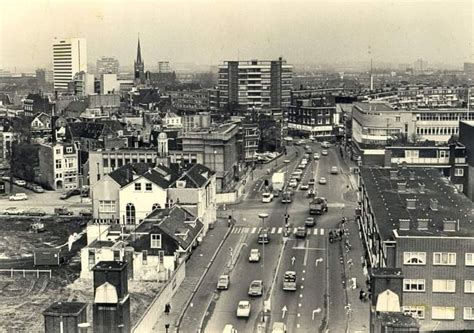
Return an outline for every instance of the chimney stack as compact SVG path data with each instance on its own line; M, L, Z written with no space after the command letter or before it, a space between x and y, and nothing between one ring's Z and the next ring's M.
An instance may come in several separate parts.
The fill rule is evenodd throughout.
M420 182L419 185L419 192L423 194L424 192L425 194L425 184L422 182Z
M412 209L412 210L416 209L416 205L417 199L415 198L408 198L406 199L407 209Z
M410 224L411 220L409 219L399 219L399 230L410 230Z
M397 182L398 190L398 192L406 192L407 188L407 182L405 181L403 182Z
M443 231L450 232L457 231L457 221L451 220L445 220L447 219L443 220Z
M419 218L417 219L418 225L417 229L421 231L426 230L428 230L428 224L430 220L431 219L423 218Z
M430 199L430 209L433 211L438 211L438 200L436 199Z
M398 171L396 170L390 170L390 180L398 180Z

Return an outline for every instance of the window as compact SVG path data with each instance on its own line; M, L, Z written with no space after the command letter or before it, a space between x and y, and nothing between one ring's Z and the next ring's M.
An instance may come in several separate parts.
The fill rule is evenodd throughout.
M150 183L146 183L145 186L145 190L148 191L152 191L152 184Z
M56 149L56 154L61 154L61 149L59 148Z
M118 250L114 250L113 253L113 260L116 261L120 261L120 251Z
M425 280L423 279L404 279L404 283L403 288L404 291L417 292L424 292L425 290Z
M61 159L57 159L55 162L55 165L57 169L61 169L62 167L62 163Z
M432 319L447 320L454 320L455 318L455 307L451 307L433 306L432 309Z
M164 264L164 251L158 251L159 263L159 264L163 265L161 264Z
M160 249L162 245L161 234L151 234L150 237L151 244L150 242L150 248L156 248Z
M143 250L142 253L142 265L147 265L148 250L147 252L147 250Z
M406 314L408 314L415 318L422 319L426 318L425 317L425 307L423 306L403 306L402 308L402 312Z
M67 147L66 150L67 153L72 153L73 152L73 148L71 147Z
M450 292L454 293L455 291L455 280L449 280L433 279L433 286L432 288L433 292Z
M474 253L466 253L465 256L465 265L468 266L474 266Z
M404 252L404 264L407 265L425 265L426 263L426 252Z
M99 212L104 213L114 213L115 211L116 204L114 200L99 200Z
M462 168L455 168L455 171L454 175L457 176L464 176L464 169Z
M474 320L474 307L464 307L464 315L463 319L466 320Z
M141 183L135 183L134 186L135 191L141 191Z
M436 265L456 265L456 253L440 252L435 252L433 255L433 264Z
M465 280L464 283L464 292L467 293L474 293L474 280Z
M136 220L135 213L135 208L134 204L130 203L129 202L126 206L126 224L135 224L135 218Z

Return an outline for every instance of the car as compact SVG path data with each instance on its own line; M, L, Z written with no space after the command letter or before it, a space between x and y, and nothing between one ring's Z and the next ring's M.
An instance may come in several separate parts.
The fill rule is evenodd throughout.
M8 207L10 208L6 208L3 212L4 215L22 215L24 212L24 210L16 207Z
M313 157L315 160L319 160L320 156L319 153L315 153L314 152Z
M327 184L327 181L325 177L321 177L319 180L319 184Z
M24 187L27 184L26 181L20 179L16 179L15 181L14 179L14 184L18 186Z
M84 186L83 186L81 191L80 189L80 193L81 197L89 197L90 193L90 189L89 186Z
M217 285L217 289L222 290L227 290L229 287L230 282L230 278L229 275L221 275L218 279Z
M330 173L335 175L338 174L339 171L337 166L332 166L330 172Z
M39 185L34 185L32 189L35 193L43 193L44 191L44 189Z
M279 197L280 195L280 191L279 190L275 190L274 189L273 194L274 199L275 197Z
M293 175L300 175L304 172L300 169L295 170L292 174Z
M28 198L26 194L24 193L17 193L15 194L10 196L9 199L11 201L18 201L27 200Z
M323 141L321 145L323 148L329 148L330 147L330 143L326 141Z
M309 189L309 185L307 184L301 184L300 186L300 190L308 190Z
M262 296L263 294L263 281L261 280L255 280L253 281L252 281L249 288L248 293L249 296Z
M269 242L269 233L268 228L262 228L259 233L258 236L258 243L261 244L268 244Z
M251 307L251 305L249 301L241 301L238 303L237 312L237 317L250 317Z
M316 221L314 217L307 217L305 221L305 226L308 227L312 227L316 225Z
M260 200L264 203L268 203L272 202L273 198L273 194L268 192L262 194L262 200Z
M10 181L11 177L9 176L2 176L1 179L5 181Z
M296 188L298 184L297 180L293 178L292 178L289 183L288 185L291 187Z
M238 333L237 331L232 324L226 324L222 332L223 333Z
M299 164L297 168L297 169L301 170L305 169L306 165L304 164Z
M83 217L91 217L92 215L92 211L89 209L81 209L83 210L79 211L79 215Z
M308 183L308 185L313 186L315 183L315 179L313 178L311 178Z
M306 236L306 227L297 227L295 233L295 237L298 238L305 238Z
M285 323L281 322L274 322L273 324L271 333L287 333L287 327Z
M62 194L60 197L61 200L64 200L76 195L80 195L81 193L82 192L78 189L72 189Z
M259 249L251 249L250 252L249 258L249 262L259 262L260 258L260 254Z
M73 212L71 211L66 207L62 207L58 208L55 208L53 213L59 216L69 216L73 215Z
M315 195L315 191L313 187L312 187L308 189L307 193L307 197L309 198L314 196Z
M26 215L31 216L45 216L46 214L47 213L43 210L39 208L32 208L26 211Z
M326 150L322 150L321 153L323 156L327 156L328 155L328 151Z

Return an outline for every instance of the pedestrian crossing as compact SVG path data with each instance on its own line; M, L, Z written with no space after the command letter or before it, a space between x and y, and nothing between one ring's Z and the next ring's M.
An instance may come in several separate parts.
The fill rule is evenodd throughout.
M231 233L236 234L259 234L262 228L260 227L247 227L238 226L234 227ZM310 228L312 229L307 229L307 235L321 235L321 236L325 235L325 229L323 228ZM281 227L272 227L268 229L269 234L283 234L285 228ZM296 232L297 228L290 228L292 233Z

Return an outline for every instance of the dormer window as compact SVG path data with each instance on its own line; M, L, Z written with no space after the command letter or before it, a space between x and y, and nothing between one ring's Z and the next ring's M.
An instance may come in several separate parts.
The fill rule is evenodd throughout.
M67 153L72 153L73 152L73 148L71 147L67 147L66 150Z
M150 237L150 248L155 249L161 249L162 245L162 241L161 234L151 234Z

